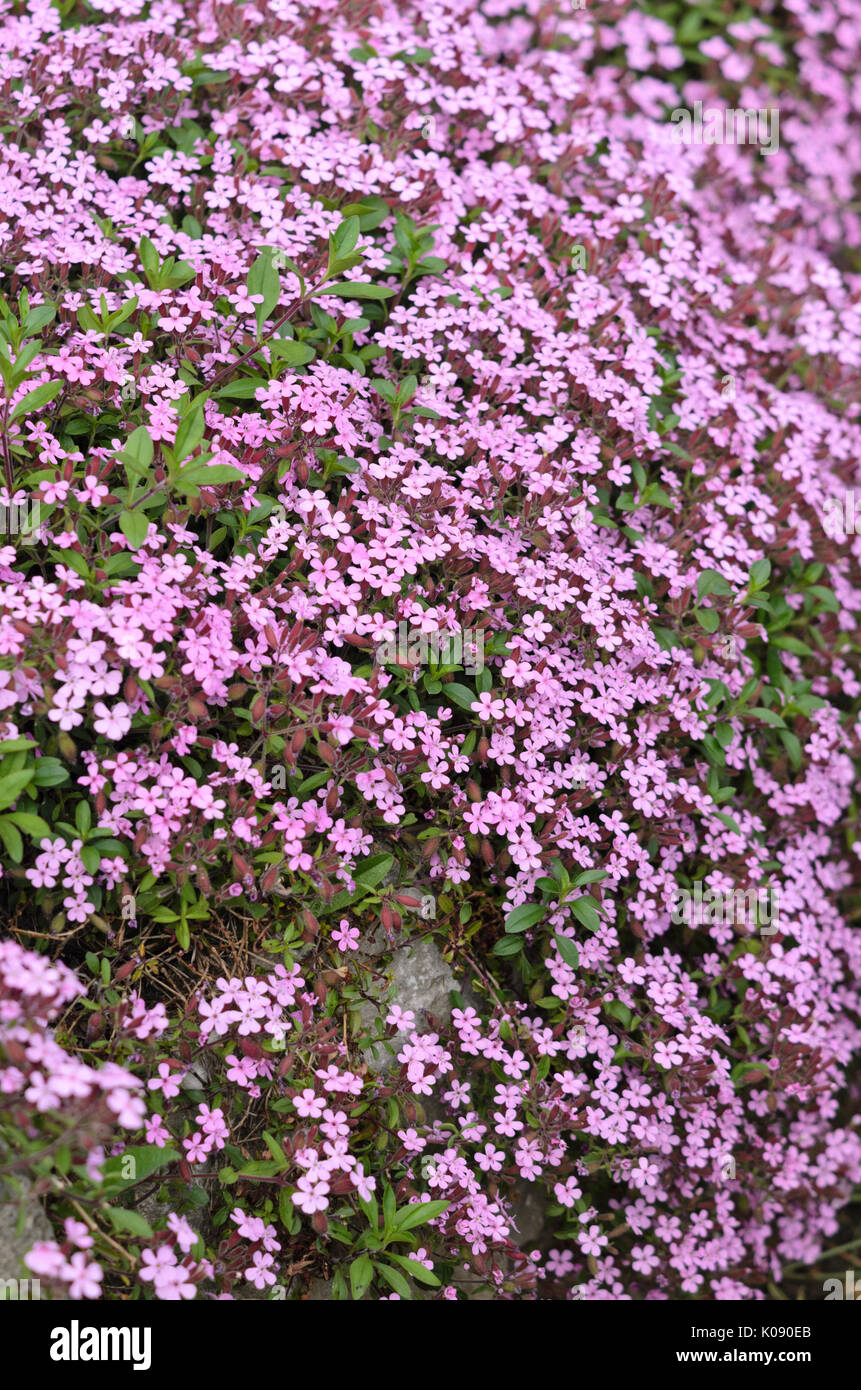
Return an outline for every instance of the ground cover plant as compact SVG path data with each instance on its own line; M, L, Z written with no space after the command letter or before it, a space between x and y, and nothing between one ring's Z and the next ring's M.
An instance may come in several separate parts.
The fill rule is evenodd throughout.
M861 3L769 4L379 3L0 0L0 359L4 536L0 537L0 1179L21 1205L42 1202L53 1228L24 1262L48 1294L76 1299L280 1299L717 1300L822 1297L822 1279L856 1259L861 1140L857 1124L859 619L861 276ZM697 106L779 114L778 144L674 141L672 112ZM456 982L444 1010L406 1009L390 979L418 942Z

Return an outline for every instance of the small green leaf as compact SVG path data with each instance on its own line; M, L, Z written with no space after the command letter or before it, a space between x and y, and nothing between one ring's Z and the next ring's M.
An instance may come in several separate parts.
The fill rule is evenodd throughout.
M330 238L329 270L352 254L355 248L359 237L360 225L358 216L353 215L347 217L339 226Z
M711 634L717 631L720 621L718 613L713 610L709 610L700 608L693 609L694 616L701 627L707 632Z
M411 1277L424 1284L433 1287L440 1287L440 1281L435 1274L414 1258L396 1255L391 1252L387 1252L387 1257L402 1267Z
M698 598L702 598L708 595L731 596L734 590L723 576L717 571L713 569L705 569L699 576L697 582L697 590Z
M746 712L747 715L754 716L771 727L780 728L785 727L785 722L781 716L774 711L763 706L749 708Z
M412 1294L408 1282L399 1271L378 1260L374 1267L377 1272L402 1299L412 1299Z
M354 1300L360 1300L368 1288L373 1277L373 1268L370 1258L367 1254L362 1254L351 1263L349 1275L351 1292Z
M61 381L44 383L25 395L16 405L10 417L12 422L21 416L31 413L54 400L64 388L65 382Z
M261 388L266 388L268 383L263 377L254 377L242 378L223 387L215 393L215 399L250 399L254 397L256 391Z
M522 941L518 935L512 935L503 937L495 943L492 952L493 955L503 958L511 957L520 953L522 949Z
M751 568L750 575L751 587L757 589L763 587L767 582L771 573L771 561L767 558L761 558L755 562Z
M35 777L35 769L30 769L12 772L0 778L0 811L4 810L15 802L23 791Z
M328 286L317 292L320 295L337 295L347 300L357 299L382 300L391 297L396 293L395 289L368 283L354 282L342 282L334 285Z
M432 1200L426 1203L416 1203L400 1209L396 1214L392 1224L393 1228L401 1232L411 1230L418 1226L434 1219L447 1209L450 1204L448 1201Z
M375 887L388 873L394 864L394 856L382 854L370 858L362 863L361 867L352 874L357 885L367 889Z
M263 1138L273 1158L282 1170L288 1166L288 1161L282 1149L273 1135L268 1131L263 1131Z
M151 1238L154 1233L149 1223L144 1216L137 1212L109 1206L102 1206L101 1212L107 1215L115 1231L126 1231L145 1240Z
M561 957L566 964L575 969L579 968L579 954L576 945L571 939L556 933L554 937L555 943Z
M265 251L255 260L247 276L247 287L249 295L263 295L262 302L255 305L254 311L258 332L261 332L264 324L279 301L281 291L279 278L274 266L271 251Z
M544 917L546 910L545 906L540 904L524 904L511 911L505 918L505 930L507 934L524 932L539 922Z
M443 685L442 697L444 705L450 702L470 712L472 706L477 700L477 695L470 689L456 682L452 682Z
M595 932L599 930L601 924L601 920L592 898L588 896L583 896L572 900L567 904L576 918L590 931Z
M778 734L786 750L793 768L797 769L801 766L802 758L802 746L799 739L794 733L787 729L779 729Z
M205 419L203 405L203 401L199 400L188 411L181 420L176 432L173 452L179 462L192 453L203 437L205 426Z
M131 548L136 551L141 548L148 534L149 522L144 513L140 511L124 510L119 515L119 523L120 529L128 541Z
M175 481L177 487L182 490L185 484L193 487L206 486L216 486L231 482L242 480L244 475L240 470L231 465L224 464L210 465L204 462L195 461L181 469Z
M5 816L0 816L0 837L13 863L20 864L23 857L24 849L23 841L19 832L10 818Z
M41 838L50 836L51 829L47 822L36 814L20 812L16 812L9 815L6 819L14 823L18 828L33 838Z

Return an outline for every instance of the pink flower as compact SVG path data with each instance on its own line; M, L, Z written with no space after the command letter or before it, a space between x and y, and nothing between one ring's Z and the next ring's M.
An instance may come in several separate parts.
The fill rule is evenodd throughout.
M97 1299L101 1297L101 1284L103 1277L101 1266L95 1262L88 1262L86 1256L82 1251L73 1254L60 1275L69 1285L68 1293L71 1299Z
M102 702L96 702L94 712L97 717L93 721L96 731L103 734L112 741L123 737L129 730L131 726L131 714L126 704L119 702L110 709Z

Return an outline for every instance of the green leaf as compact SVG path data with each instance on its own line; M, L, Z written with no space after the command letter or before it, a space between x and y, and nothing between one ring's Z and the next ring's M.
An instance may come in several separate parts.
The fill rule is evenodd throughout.
M307 343L299 342L293 339L284 338L270 340L269 345L270 356L274 362L283 362L288 366L302 366L313 360L316 355L315 349Z
M781 716L774 711L763 706L749 708L746 712L746 715L754 716L771 727L780 728L785 727L785 722Z
M15 802L23 791L34 778L35 770L31 768L10 773L0 778L0 811L4 810Z
M816 584L811 586L807 591L820 600L827 610L835 612L839 611L839 603L833 591L827 587Z
M402 1299L412 1299L412 1293L409 1285L404 1277L399 1271L378 1260L374 1267L377 1272Z
M265 251L255 260L247 276L247 288L250 295L262 294L263 302L255 305L255 316L258 332L262 332L263 325L280 299L280 281L272 260L272 251Z
M395 289L368 283L354 282L343 282L326 287L316 293L323 295L337 295L347 300L357 299L382 300L391 297L396 293Z
M359 216L352 215L343 220L330 238L329 270L333 269L335 265L349 257L356 247L360 230Z
M170 1147L160 1148L154 1145L138 1145L126 1148L123 1154L108 1158L102 1166L105 1184L116 1190L121 1190L147 1178L161 1168L178 1160L180 1156L178 1151ZM124 1177L123 1172L129 1172L128 1176ZM130 1158L133 1164L127 1163Z
M132 1235L147 1239L151 1238L154 1233L148 1221L138 1212L104 1205L100 1210L108 1216L115 1231L129 1231Z
M154 453L154 444L148 431L144 426L140 426L132 432L119 456L125 465L127 473L138 476L145 475L153 461Z
M361 868L353 872L353 877L358 886L368 889L375 887L386 875L395 863L393 855L381 854L364 861Z
M391 382L387 381L383 378L373 378L370 383L373 390L389 403L394 404L397 399L397 389Z
M35 308L28 313L24 319L22 325L24 339L38 333L45 327L52 322L56 314L56 306L46 303Z
M520 953L522 949L522 941L518 935L506 936L497 941L492 950L493 955L503 958L511 957Z
M177 460L181 461L191 454L202 438L205 430L205 421L203 405L203 400L198 400L188 411L181 420L176 432L173 451Z
M431 1220L442 1214L451 1204L447 1201L432 1200L426 1203L417 1203L400 1209L396 1214L392 1223L392 1228L402 1232L410 1230Z
M245 1176L269 1178L276 1177L282 1169L283 1165L271 1160L255 1160L244 1165L238 1172L239 1177Z
M412 1257L399 1256L387 1251L387 1258L393 1260L410 1274L415 1280L432 1287L440 1287L440 1281L435 1274Z
M235 382L229 383L214 394L216 399L250 399L254 397L256 390L262 387L266 388L268 384L264 378L258 376L256 377L242 378Z
M44 383L25 395L16 405L10 417L12 422L21 416L33 412L54 400L64 388L65 381L55 381Z
M812 649L800 640L789 635L780 634L771 638L771 645L776 648L788 651L796 655L813 657L815 654Z
M87 305L83 305L77 312L77 321L82 330L86 332L101 332L101 327L99 321L96 317L91 308Z
M583 896L572 900L567 904L576 918L589 930L593 932L599 930L602 921L591 897Z
M23 857L24 848L23 841L19 832L10 818L5 816L0 816L0 837L13 863L19 864Z
M579 874L574 878L572 886L577 887L591 883L601 881L608 876L607 871L597 870L588 870Z
M456 682L444 684L442 694L443 704L451 702L469 712L477 699L477 695L470 689Z
M604 1005L605 1010L610 1016L615 1018L627 1028L630 1024L633 1017L630 1010L620 1001L616 1000L612 1000Z
M84 845L80 851L80 856L86 870L90 874L95 875L98 870L101 856L96 848L91 845Z
M279 1194L278 1207L281 1224L289 1230L293 1224L294 1214L294 1208L287 1188L282 1188Z
M138 251L141 263L148 277L156 274L160 264L158 254L154 245L149 238L143 237L140 242L138 247Z
M140 549L146 539L149 527L149 521L143 512L124 509L120 514L119 519L120 529L128 541L132 549L136 551Z
M699 598L714 594L720 596L731 596L734 591L730 585L720 573L713 569L706 569L699 576L697 582L697 593Z
M89 578L89 570L82 556L71 548L64 551L52 551L51 556L57 563L65 565L83 578Z
M718 613L713 610L708 610L700 608L693 609L694 616L701 627L707 632L711 634L717 631L720 621Z
M396 1209L396 1198L393 1190L389 1184L386 1184L384 1191L383 1209L384 1222L387 1228L393 1219Z
M757 589L763 587L767 582L771 573L771 561L767 558L763 558L756 561L751 568L750 575L751 587Z
M555 943L561 957L566 964L575 969L579 968L579 954L576 945L571 939L556 933L554 937Z
M365 1215L370 1227L372 1231L377 1232L379 1224L379 1212L377 1200L373 1196L369 1199L359 1198L359 1206Z
M540 904L524 904L511 911L505 918L505 930L507 934L523 932L535 925L544 917L546 910L545 906Z
M268 1131L263 1131L263 1138L273 1158L280 1166L282 1170L288 1166L288 1161L283 1151L274 1136Z
M212 465L195 461L181 469L175 481L178 488L182 489L185 484L195 487L202 486L215 486L230 482L242 480L245 476L240 470L231 465L222 464Z
M778 734L786 750L793 768L797 769L801 766L802 758L802 746L799 739L794 733L787 729L779 729Z
M36 787L51 787L59 785L69 780L69 775L68 771L59 759L50 757L37 758L33 782Z
M351 1263L349 1275L351 1292L354 1300L360 1300L368 1288L373 1277L373 1268L370 1258L367 1254L362 1254Z

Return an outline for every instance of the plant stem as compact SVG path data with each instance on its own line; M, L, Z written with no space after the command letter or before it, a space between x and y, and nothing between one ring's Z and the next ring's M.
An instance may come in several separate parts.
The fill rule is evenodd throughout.
M248 352L235 361L224 366L213 378L207 389L211 391L224 379L230 375L258 352L263 345L268 341L285 322L289 321L304 303L308 300L320 289L329 276L325 274L319 282L304 293L273 325Z

